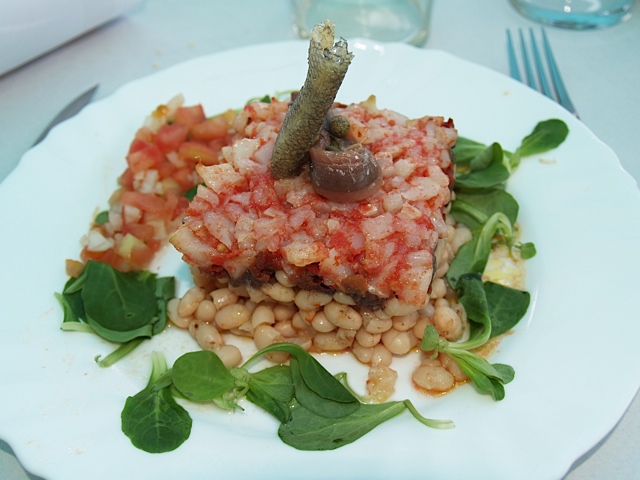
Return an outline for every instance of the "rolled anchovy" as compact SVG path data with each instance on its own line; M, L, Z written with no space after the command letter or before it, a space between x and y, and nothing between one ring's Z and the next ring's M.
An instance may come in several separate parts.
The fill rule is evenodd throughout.
M276 140L272 157L271 172L274 177L281 179L299 174L304 163L308 158L309 149L317 140L325 120L345 76L353 56L348 50L347 42L341 39L334 44L334 26L332 22L327 21L315 26L311 33L308 60L309 67L304 85L288 111Z

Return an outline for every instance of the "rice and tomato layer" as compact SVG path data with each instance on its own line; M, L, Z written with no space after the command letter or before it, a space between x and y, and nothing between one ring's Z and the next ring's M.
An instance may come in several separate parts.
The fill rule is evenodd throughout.
M227 276L232 284L256 287L275 282L275 272L282 271L290 283L302 289L347 294L360 306L374 310L416 310L426 304L435 264L436 246L447 234L444 210L451 200L453 164L450 153L458 135L452 124L441 117L427 117L411 120L391 111L377 109L374 97L365 102L346 106L336 105L330 114L346 116L350 125L348 139L362 144L372 151L382 171L383 186L364 202L332 203L314 192L307 168L297 177L275 180L270 173L271 153L289 103L275 100L269 103L254 102L246 107L233 123L236 135L231 145L222 149L220 163L208 166L198 165L196 169L206 185L201 187L189 207L184 223L170 239L187 263L214 277Z

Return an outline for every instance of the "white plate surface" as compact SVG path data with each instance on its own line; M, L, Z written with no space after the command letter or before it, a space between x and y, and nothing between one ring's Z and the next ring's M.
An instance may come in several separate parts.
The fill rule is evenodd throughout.
M436 400L413 392L406 380L415 358L402 361L398 398L409 396L427 417L454 419L457 428L445 432L422 427L407 414L386 423L358 441L333 452L300 452L279 442L276 422L248 404L245 413L228 414L209 408L188 406L194 420L191 438L175 452L154 456L135 449L120 431L120 413L125 399L146 385L151 350L164 351L170 363L182 352L197 348L187 333L171 328L142 347L128 359L109 369L100 369L92 359L114 347L89 334L61 332L61 313L53 294L65 284L64 258L78 258L80 240L96 211L103 209L125 164L124 157L135 132L149 112L178 93L184 93L187 104L202 103L208 115L242 105L250 97L301 87L306 71L306 42L289 42L251 47L193 60L132 83L56 128L43 143L26 154L16 170L0 186L3 279L0 297L4 312L0 320L0 374L3 386L0 402L0 437L8 441L27 470L48 479L113 478L204 478L400 478L560 478L577 458L603 438L624 412L640 385L640 331L636 324L640 231L640 194L634 181L622 169L614 153L577 120L554 103L509 78L441 52L353 41L355 59L337 99L344 102L362 101L375 92L380 107L395 109L409 116L436 115L452 116L462 136L485 142L498 141L513 150L541 119L562 118L571 130L566 142L555 151L524 161L508 187L520 202L525 241L535 241L539 254L528 263L528 287L533 295L532 309L513 334L503 341L493 360L513 365L517 373L502 402L495 402L466 386ZM323 357L322 361L334 372L350 369L360 390L364 371L344 357ZM186 270L175 254L166 253L160 270L187 281Z

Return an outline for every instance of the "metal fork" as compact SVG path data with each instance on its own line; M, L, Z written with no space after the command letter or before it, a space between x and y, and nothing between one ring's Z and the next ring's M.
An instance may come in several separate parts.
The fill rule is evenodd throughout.
M538 90L558 103L578 118L578 114L568 94L553 55L545 30L541 29L542 44L548 68L544 68L537 41L534 34L533 29L529 28L529 46L527 46L522 29L519 29L520 50L525 74L526 82L530 87ZM511 77L522 82L511 32L507 29L507 45L510 73ZM534 78L532 64L530 60L530 52L531 52L537 76L537 84ZM547 78L547 72L553 86L553 93L549 86Z

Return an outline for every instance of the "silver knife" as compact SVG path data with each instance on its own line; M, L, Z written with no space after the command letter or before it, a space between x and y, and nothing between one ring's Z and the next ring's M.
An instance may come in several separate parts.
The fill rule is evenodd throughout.
M70 118L76 114L86 105L91 101L99 86L98 83L73 100L61 111L56 116L45 128L33 144L32 146L34 146L41 142L46 136L50 130L60 123Z

